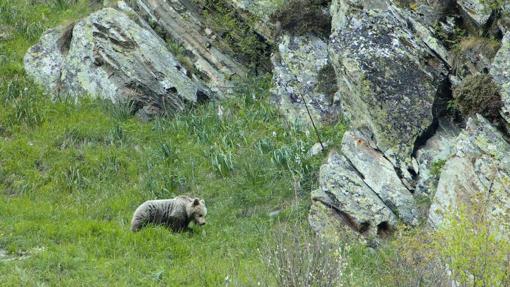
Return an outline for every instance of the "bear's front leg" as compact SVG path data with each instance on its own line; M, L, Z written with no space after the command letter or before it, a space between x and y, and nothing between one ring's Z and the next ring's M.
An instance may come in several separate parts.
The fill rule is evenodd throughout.
M131 224L131 230L132 232L136 232L140 230L142 227L142 223L139 221L133 221Z

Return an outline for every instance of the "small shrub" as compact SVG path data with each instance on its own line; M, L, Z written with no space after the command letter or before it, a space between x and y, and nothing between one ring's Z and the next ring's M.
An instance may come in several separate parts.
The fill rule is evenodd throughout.
M441 171L444 166L446 162L446 160L439 160L432 162L432 164L430 170L431 174L436 177L440 175Z
M268 270L277 282L277 286L288 287L299 287L322 286L326 287L335 286L339 284L342 271L344 267L342 255L342 250L339 245L336 245L324 240L312 232L306 227L297 223L280 223L268 236L267 243L263 250L262 254L263 260L266 264Z
M464 75L473 74L478 73L476 65L479 63L473 62L473 60L481 62L480 55L488 60L493 59L500 47L500 43L499 40L476 36L470 36L468 37L462 37L458 39L456 44L452 47L452 68L456 75L462 76Z
M331 18L325 11L329 1L321 0L289 0L278 9L271 17L272 21L279 24L281 30L289 32L296 35L303 35L309 33L321 36L329 36L331 29Z
M498 87L490 76L485 74L480 75L471 75L465 78L459 86L454 89L452 103L453 107L459 110L464 116L468 117L476 114L480 114L485 117L493 121L500 119L500 111L503 105Z
M330 97L331 101L331 103L334 96L338 89L335 70L334 69L332 65L326 65L319 71L318 76L319 81L317 87L317 91L318 91Z
M501 287L510 285L510 244L504 234L500 233L501 225L507 221L504 215L497 218L491 215L490 200L486 193L478 193L444 215L444 223L436 230L430 230L425 228L413 229L399 228L395 236L378 251L380 259L377 263L377 274L384 286L452 286L453 281L457 282L457 286L471 286L475 287L488 286ZM496 190L488 194L496 194Z

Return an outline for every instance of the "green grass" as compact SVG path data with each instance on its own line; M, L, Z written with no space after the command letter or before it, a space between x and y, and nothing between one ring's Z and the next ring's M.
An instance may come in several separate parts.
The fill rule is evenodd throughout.
M25 259L6 261L0 259L0 280L2 286L124 286L128 285L181 286L222 286L228 276L234 286L253 286L260 280L267 283L267 273L258 252L275 223L267 214L276 209L283 209L277 221L300 220L305 226L310 190L315 187L318 169L323 159L319 157L309 158L306 151L316 142L313 134L284 122L268 101L271 77L266 76L239 83L236 97L220 103L210 102L177 116L144 123L129 115L126 107L116 107L98 100L85 99L76 104L64 101L51 102L41 90L24 75L22 56L46 28L73 20L90 12L87 1L59 1L40 4L36 1L0 1L0 26L7 27L11 34L9 40L0 42L0 58L5 62L0 69L0 249L6 250L11 258L28 255ZM137 205L148 199L173 197L180 194L188 194L204 197L209 210L206 228L193 228L193 232L174 234L161 227L147 228L138 233L129 232L129 220ZM323 136L340 140L345 126L340 124L322 129ZM222 118L216 114L220 104L224 112ZM299 181L301 188L296 189L295 181Z
M74 21L98 7L97 0L0 0L0 286L275 286L275 270L268 268L261 254L282 250L271 245L274 234L278 234L282 225L299 230L308 230L309 191L317 187L317 173L325 155L309 157L307 152L316 141L313 132L286 123L269 103L270 74L238 81L236 95L221 102L211 102L195 107L179 115L142 122L131 115L129 106L84 98L77 102L59 99L55 102L27 77L23 69L23 55L47 28ZM471 258L480 258L478 250L489 250L470 225L455 225L455 229L444 231L447 241L417 234L398 235L375 250L356 242L342 243L342 286L411 286L418 274L428 274L431 280L443 275L444 267L435 275L426 262L471 262ZM130 218L136 207L146 199L169 198L182 194L204 197L208 208L208 224L203 228L193 227L191 232L173 233L161 227L149 227L136 234L129 231ZM339 144L346 126L339 124L320 128L321 136L330 141L332 149ZM481 254L499 259L494 266L509 266L504 251ZM433 164L432 172L438 175L444 161ZM430 245L439 244L442 257ZM281 210L278 216L271 218L269 212ZM456 264L461 273L466 269L465 264Z

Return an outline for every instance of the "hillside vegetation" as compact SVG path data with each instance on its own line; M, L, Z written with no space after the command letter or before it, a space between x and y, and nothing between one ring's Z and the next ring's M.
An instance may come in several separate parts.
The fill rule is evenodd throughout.
M249 82L240 82L235 96L220 103L213 102L193 108L185 114L144 123L129 114L129 107L120 107L97 100L90 99L75 103L60 99L53 101L24 76L22 56L46 28L70 21L86 14L92 9L84 0L70 5L65 1L52 1L48 4L36 4L29 1L2 1L0 5L0 26L6 27L8 40L0 42L0 155L0 248L6 251L8 260L0 260L0 280L3 286L106 286L139 285L186 286L220 286L229 277L245 286L263 278L265 272L258 250L275 222L295 218L305 225L309 190L315 185L316 173L323 157L310 158L306 153L316 141L314 135L300 128L286 124L268 102L270 76L263 76ZM136 206L147 199L172 197L181 194L204 197L209 210L208 225L204 228L194 228L191 233L173 234L160 227L146 229L136 234L129 232L129 221ZM343 130L342 124L320 131L339 138ZM275 210L283 210L277 219L270 218L268 214Z
M78 100L48 94L27 76L23 67L23 56L47 29L72 22L103 6L96 0L0 0L0 286L331 286L333 281L340 286L451 286L453 280L464 286L510 286L510 243L500 235L489 217L488 198L472 198L469 206L459 206L455 216L445 216L445 225L433 231L423 226L412 228L399 223L378 238L367 238L352 232L333 243L315 235L309 228L310 192L318 187L319 169L331 151L341 152L340 144L347 127L344 121L319 127L319 131L329 150L312 156L309 151L318 141L313 129L288 123L271 100L272 81L268 63L253 63L248 60L269 58L270 44L249 48L258 38L232 15L224 0L198 1L217 8L216 15L225 15L209 22L232 30L239 26L241 31L230 31L222 35L239 44L238 49L252 68L258 64L257 74L235 81L234 93L226 99L188 106L185 112L144 122L134 115L129 104L114 105L110 102L85 96ZM190 232L174 233L162 227L152 226L134 234L129 230L132 213L144 200L168 198L183 194L204 198L208 209L207 224L203 227L191 226ZM438 177L447 164L446 159L432 162L431 175ZM471 95L466 88L453 104L461 107ZM282 9L274 16L291 23L295 17ZM305 16L311 19L323 12L311 9ZM306 3L296 0L288 7L304 7ZM174 50L184 52L179 44L173 43ZM335 74L333 66L327 65L325 69ZM359 240L347 241L353 233ZM429 205L431 200L425 197L423 205Z

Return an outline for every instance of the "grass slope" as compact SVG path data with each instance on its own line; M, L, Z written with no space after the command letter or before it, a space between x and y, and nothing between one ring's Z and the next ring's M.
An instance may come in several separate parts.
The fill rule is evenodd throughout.
M116 107L98 100L86 99L77 104L62 101L54 102L25 76L22 64L23 54L38 38L45 29L86 15L91 9L87 1L34 1L0 0L0 26L8 35L0 43L0 248L7 251L9 260L0 260L0 281L2 286L123 286L127 285L198 286L224 286L227 275L238 286L254 286L266 273L258 252L267 234L275 225L268 212L283 209L278 220L298 219L305 223L310 191L315 185L316 173L322 160L321 156L309 158L306 151L315 143L315 137L307 131L285 123L268 102L270 78L266 76L239 85L237 96L220 103L209 103L178 116L143 123L130 116L125 107ZM129 232L130 217L137 205L147 199L172 197L181 194L191 194L205 198L209 210L208 225L189 233L173 234L160 227L148 228L136 234ZM340 139L344 126L339 125L322 130L324 137ZM218 116L218 109L223 109L223 116Z

